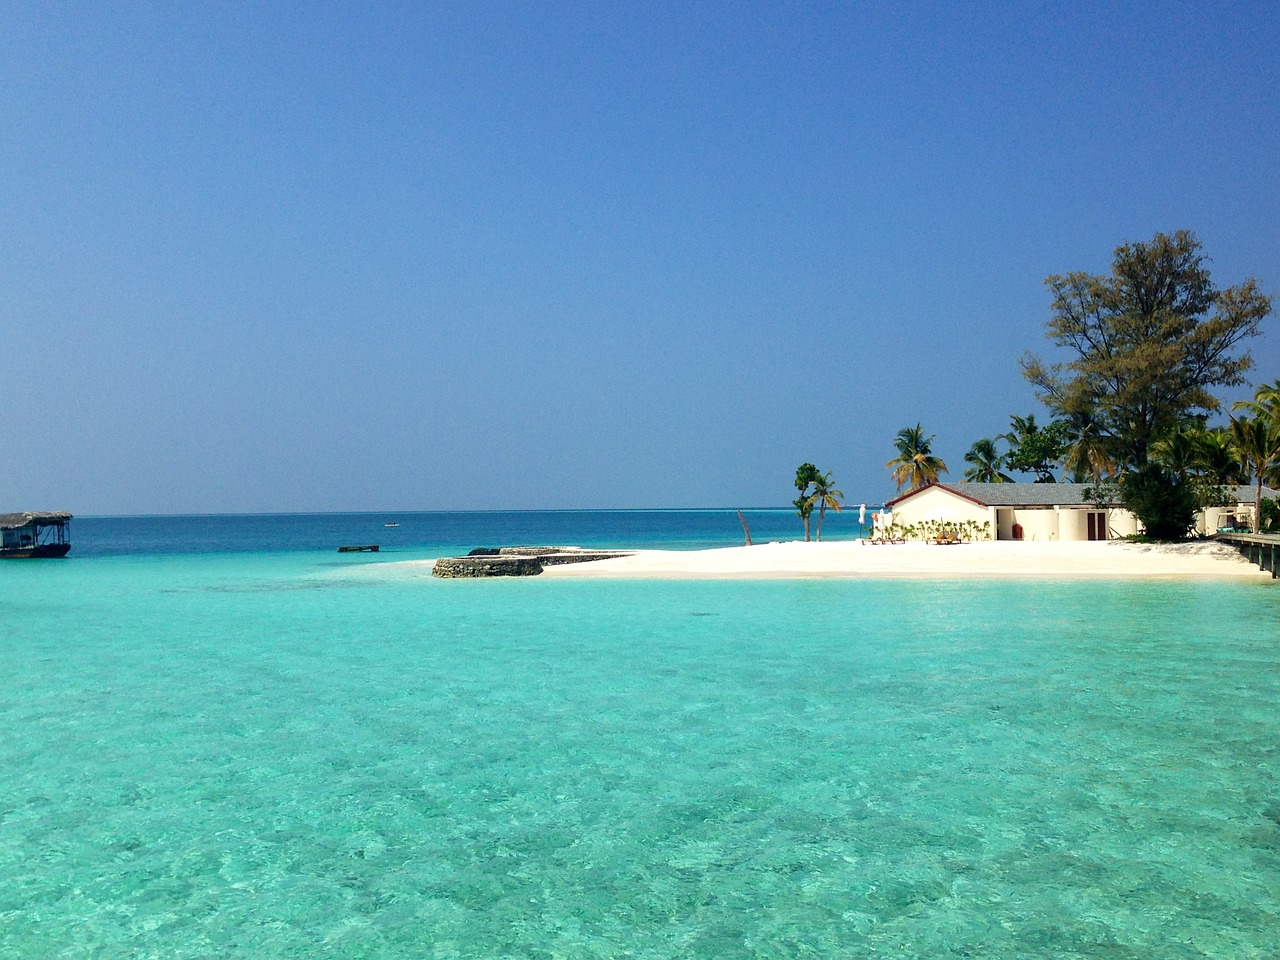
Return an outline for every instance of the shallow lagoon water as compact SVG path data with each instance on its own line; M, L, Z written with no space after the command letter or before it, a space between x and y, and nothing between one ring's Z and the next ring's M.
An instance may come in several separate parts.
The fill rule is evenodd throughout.
M434 581L415 568L302 551L258 554L117 555L0 570L0 957L1274 957L1280 925L1280 595L1269 583L860 581Z

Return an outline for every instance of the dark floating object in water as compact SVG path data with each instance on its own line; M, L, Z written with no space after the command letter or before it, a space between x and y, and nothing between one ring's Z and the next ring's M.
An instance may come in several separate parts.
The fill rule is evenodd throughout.
M342 553L355 552L379 552L379 545L374 544L368 545L342 545L338 547L338 552Z
M58 558L66 556L71 547L67 529L72 514L64 512L25 512L19 513L0 514L0 558Z

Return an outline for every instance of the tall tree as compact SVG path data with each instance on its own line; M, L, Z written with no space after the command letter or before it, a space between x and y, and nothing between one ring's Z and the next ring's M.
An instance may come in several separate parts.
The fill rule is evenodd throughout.
M988 483L1012 482L1012 477L1002 472L1001 468L1004 464L1004 457L998 453L994 440L988 438L981 438L974 443L963 459L972 466L964 472L963 477L965 481Z
M1221 291L1214 287L1196 236L1186 230L1171 235L1156 234L1151 242L1120 245L1115 251L1110 276L1073 273L1045 280L1054 298L1046 333L1052 342L1073 356L1068 362L1048 364L1030 353L1022 357L1022 372L1056 416L1090 414L1120 471L1121 496L1152 534L1178 529L1185 512L1184 479L1150 461L1152 443L1182 422L1220 409L1213 388L1240 384L1253 361L1242 344L1259 333L1259 324L1271 311L1271 303L1252 280Z
M1158 233L1150 243L1124 244L1116 249L1110 276L1073 273L1045 280L1054 298L1046 333L1051 341L1075 356L1069 362L1048 364L1030 353L1022 357L1023 375L1039 389L1041 398L1057 415L1087 412L1096 420L1101 435L1113 441L1115 454L1122 467L1138 470L1146 466L1153 440L1195 412L1214 413L1221 405L1210 391L1213 387L1239 385L1252 362L1248 353L1239 351L1244 341L1258 334L1260 321L1271 312L1271 303L1252 279L1226 290L1215 290L1196 236L1187 230L1170 235Z
M818 518L816 530L816 539L821 542L821 537L823 520L826 509L830 508L840 513L842 509L841 499L844 495L842 491L834 488L831 473L828 472L817 477L813 482L814 490L810 497L811 505L816 504L818 508Z
M810 494L810 487L823 476L814 464L806 462L797 468L795 479L795 485L800 495L793 503L803 521L806 542L810 542L811 519L813 504Z
M899 492L909 483L912 490L937 481L940 474L948 472L947 464L932 453L931 445L936 435L925 437L921 424L917 423L916 427L907 427L899 431L894 442L899 455L886 463Z

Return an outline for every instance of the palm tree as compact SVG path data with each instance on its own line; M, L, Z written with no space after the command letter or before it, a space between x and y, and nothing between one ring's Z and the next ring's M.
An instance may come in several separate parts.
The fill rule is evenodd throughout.
M1118 470L1108 451L1108 440L1103 436L1097 418L1090 412L1075 412L1066 417L1066 448L1063 455L1064 479L1069 475L1081 482L1086 476L1095 483L1101 483L1104 476L1113 478Z
M1153 441L1150 447L1150 458L1158 464L1167 468L1177 475L1185 475L1197 466L1202 430L1193 425L1181 424Z
M1197 438L1193 463L1212 484L1223 486L1240 482L1244 475L1241 471L1241 463L1229 428L1214 428L1203 431Z
M1280 379L1271 384L1266 384L1256 389L1254 399L1250 401L1239 401L1233 404L1233 410L1247 409L1252 412L1255 416L1273 421L1280 421Z
M1012 478L999 470L1003 465L1004 457L997 452L994 441L988 438L982 438L975 442L964 456L964 461L974 465L965 471L963 477L965 481L989 483L1012 482Z
M793 503L804 523L805 541L810 542L810 519L813 507L813 503L809 493L809 487L822 477L814 464L806 462L796 469L795 485L801 495Z
M1035 474L1037 483L1056 483L1053 466L1060 460L1066 446L1069 427L1065 421L1054 421L1042 429L1036 422L1033 414L1025 417L1011 415L1011 432L999 435L995 439L1007 441L1009 449L1004 458L1004 465L1011 469Z
M813 481L814 491L809 499L811 510L814 503L818 506L818 519L816 533L816 540L821 541L822 524L825 510L829 507L837 512L841 512L842 506L840 500L844 494L832 486L831 473L828 472L819 476Z
M1233 404L1233 410L1247 409L1253 412L1261 425L1237 428L1237 422L1233 417L1231 429L1241 461L1246 467L1246 472L1256 478L1254 532L1260 531L1262 507L1261 488L1264 480L1274 483L1280 481L1280 393L1280 378L1272 383L1259 386L1252 401L1241 401ZM1240 442L1243 434L1250 438L1247 443Z
M1014 450L1025 438L1036 435L1040 430L1033 413L1024 418L1018 415L1011 415L1010 424L1010 432L1003 434L997 435L996 439L1006 441Z
M1239 458L1246 471L1255 481L1255 495L1253 521L1253 532L1260 532L1261 524L1263 482L1268 473L1280 465L1280 418L1257 417L1231 420L1230 429Z
M898 493L909 481L911 491L937 481L939 474L948 472L947 464L932 454L931 445L936 436L924 436L921 424L904 428L897 433L894 443L900 455L886 463L886 468L891 470L891 476L897 485Z

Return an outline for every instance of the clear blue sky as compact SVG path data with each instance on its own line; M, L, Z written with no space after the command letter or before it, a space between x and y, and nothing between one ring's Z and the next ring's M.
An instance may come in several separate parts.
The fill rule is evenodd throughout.
M0 12L0 323L4 356L0 509L67 508L78 514L266 511L786 505L796 464L813 460L856 502L892 494L885 464L898 428L921 421L958 478L970 442L1006 430L1010 413L1042 412L1016 366L1024 349L1045 350L1046 275L1074 270L1106 271L1115 245L1182 228L1197 231L1221 287L1255 275L1268 293L1280 293L1280 5L1272 3L198 3L40 3L7 4ZM1280 378L1280 321L1253 343L1256 382Z

